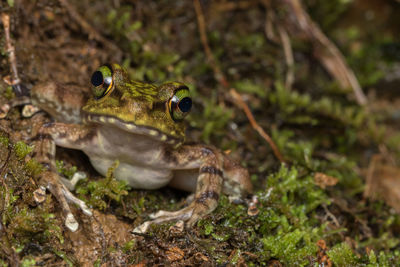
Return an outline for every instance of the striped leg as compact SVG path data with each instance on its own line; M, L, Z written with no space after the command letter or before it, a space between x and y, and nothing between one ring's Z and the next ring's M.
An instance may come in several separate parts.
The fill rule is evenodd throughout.
M200 219L214 210L218 204L218 200L222 190L224 181L224 174L223 169L225 156L219 151L214 148L197 145L185 145L176 150L166 149L164 156L164 161L168 163L176 169L191 169L198 168L199 172L194 199L188 206L180 210L172 212L166 211L158 211L157 213L150 215L151 221L146 222L134 229L134 232L142 233L146 232L149 226L154 223L157 224L168 221L175 220L182 220L186 222L186 226L190 227Z
M67 133L69 132L78 133L82 135L88 134L86 129L79 126L57 123L52 123L40 127L37 135L32 140L34 144L34 149L32 157L34 158L45 167L45 171L42 172L39 177L39 188L34 193L34 200L39 203L44 202L46 189L50 191L57 200L61 206L62 211L65 217L65 226L72 231L76 231L79 225L71 211L68 202L78 205L83 212L89 216L92 214L90 210L83 201L75 197L62 182L56 171L55 160L55 152L56 152L54 139L60 134L60 126L64 127L61 133ZM66 134L64 134L66 139L68 138Z

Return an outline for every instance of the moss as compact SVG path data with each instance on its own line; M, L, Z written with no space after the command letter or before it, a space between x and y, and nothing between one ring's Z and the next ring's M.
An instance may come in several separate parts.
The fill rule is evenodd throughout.
M23 160L31 151L32 153L33 147L26 144L22 141L19 141L14 144L14 150L18 159Z
M35 259L28 257L30 258L26 258L22 260L21 265L23 267L27 267L36 266L36 262Z
M19 199L19 196L15 195L14 196L13 189L9 189L7 192L5 187L1 187L0 190L1 191L3 196L5 196L4 200L1 200L0 202L2 205L0 206L4 207L1 216L2 224L6 225L11 221L13 217L14 209L15 208L13 204ZM8 199L8 202L5 202L5 199ZM5 195L8 194L8 196Z
M262 98L264 98L267 96L268 90L268 89L261 85L255 83L251 81L246 79L247 80L239 81L235 82L233 86L240 92L254 94Z
M6 99L10 100L14 98L15 98L15 94L11 86L7 86L5 91L4 93L4 97L5 95Z
M26 164L26 169L29 174L34 177L37 177L44 169L43 165L36 161L38 160L35 159L30 159Z
M233 115L233 110L225 106L219 105L217 103L217 97L218 96L214 95L210 98L202 97L204 105L203 113L190 116L191 126L202 129L202 133L201 138L205 143L209 143L212 136L220 135L225 132L228 124L231 120Z
M119 161L115 161L112 166L108 169L106 177L95 181L91 181L86 184L82 184L78 186L76 192L81 195L85 195L89 194L90 198L88 201L89 204L101 210L107 209L108 205L106 200L112 200L118 203L122 202L122 197L127 195L128 187L126 181L117 181L114 176L114 170L119 166Z
M327 250L327 254L334 264L338 266L343 266L356 265L357 261L357 259L354 254L352 250L347 243L342 243L338 244L328 251Z
M369 263L368 267L378 266L377 265L377 258L375 254L374 250L371 250L368 256Z
M65 252L54 249L53 250L52 252L62 259L63 259L66 264L68 264L68 266L73 267L71 266L76 266L77 264L77 262L70 258Z
M300 265L302 266L310 264L310 259L316 256L317 249L316 242L328 233L324 224L321 225L318 220L313 219L312 215L321 204L330 204L324 192L315 185L311 176L301 177L298 176L298 170L294 168L289 169L282 166L279 172L268 177L268 190L259 194L260 201L263 207L268 207L261 210L258 219L260 224L258 230L263 236L261 240L264 250L263 258L267 260L273 257L278 258L284 263L288 265Z
M315 243L309 242L312 240L307 240L308 234L306 231L302 231L296 228L294 231L285 234L279 233L275 236L269 236L261 240L264 245L264 249L270 257L279 258L283 262L289 266L305 266L310 264L308 257L315 255L318 249Z
M8 147L9 143L9 139L7 137L0 135L0 143L4 146Z
M133 240L126 242L123 246L122 250L126 253L131 250L135 247L136 242L133 238Z
M53 237L55 237L59 240L60 244L63 244L64 243L64 239L61 228L58 224L54 223L55 221L55 215L51 213L42 213L42 217L44 221L45 228L44 235L49 239Z
M343 102L339 100L335 101L332 97L323 97L319 99L315 99L309 94L300 94L299 92L285 88L282 83L278 81L275 84L275 91L272 91L269 95L269 101L280 109L284 117L285 121L300 124L309 123L312 125L316 125L321 124L327 120L335 120L336 123L341 123L345 125L357 127L361 126L366 120L366 114L364 110L358 106L351 104L346 106L341 103Z
M57 171L58 173L63 175L69 179L71 179L76 172L77 172L77 168L76 166L72 166L68 168L65 166L63 161L56 160L56 165Z

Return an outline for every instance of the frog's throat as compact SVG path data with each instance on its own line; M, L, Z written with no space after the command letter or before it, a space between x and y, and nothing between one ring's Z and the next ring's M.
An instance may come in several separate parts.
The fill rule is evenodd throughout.
M128 123L123 121L118 118L111 116L105 116L89 114L86 114L83 119L83 122L93 122L101 124L106 124L113 125L125 131L137 134L142 134L171 145L178 145L183 142L183 140L163 133L156 129L146 126L136 125L132 123Z

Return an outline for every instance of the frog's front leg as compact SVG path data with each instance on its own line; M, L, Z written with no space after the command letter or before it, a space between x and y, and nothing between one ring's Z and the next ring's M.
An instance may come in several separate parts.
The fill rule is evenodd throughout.
M163 161L175 169L199 169L194 198L193 201L186 207L180 210L174 212L164 211L160 211L150 216L152 220L144 223L133 230L140 233L146 232L149 226L154 223L156 224L173 220L182 220L186 222L186 226L190 227L200 219L211 212L217 207L219 198L222 191L232 194L244 195L252 192L251 184L247 170L232 162L228 157L218 150L212 147L208 147L201 145L185 145L177 149L167 148L164 153Z
M49 123L40 127L36 135L32 140L35 146L32 157L33 157L46 168L39 176L39 187L34 193L35 200L40 203L45 199L45 192L47 188L57 200L61 206L62 211L65 217L65 226L72 231L76 231L79 225L71 211L68 202L78 205L83 212L88 215L92 215L91 211L82 200L75 197L61 181L61 177L57 174L55 162L56 143L65 147L75 148L79 148L81 141L89 138L93 138L94 135L93 130L87 127L79 125L59 123Z

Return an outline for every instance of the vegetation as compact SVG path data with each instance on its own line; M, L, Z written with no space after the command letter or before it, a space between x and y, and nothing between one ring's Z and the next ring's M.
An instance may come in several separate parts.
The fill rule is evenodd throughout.
M288 163L283 165L275 156L269 145L250 125L246 116L219 80L205 50L198 32L197 15L191 1L135 1L63 1L57 2L20 0L1 4L0 11L11 14L19 71L23 83L29 86L45 79L86 85L90 73L104 62L120 62L127 68L132 78L157 83L176 79L189 85L195 107L188 119L188 139L216 145L249 169L258 199L257 215L249 215L246 203L232 204L225 195L220 199L217 210L199 222L191 229L179 233L173 231L173 223L154 226L143 236L132 235L129 231L147 219L149 214L160 209L174 210L184 205L187 194L169 188L153 191L129 189L125 183L116 181L111 167L105 179L93 171L84 155L63 149L57 152L58 172L70 179L77 170L86 172L89 178L79 182L75 193L92 208L100 211L96 218L103 226L95 229L93 221L73 209L83 229L72 235L65 227L59 205L49 193L39 206L32 199L38 183L34 178L41 172L41 165L31 158L32 146L27 142L33 124L31 118L23 118L19 108L12 108L7 117L0 120L0 267L18 263L23 266L50 264L74 265L87 263L89 259L76 250L78 236L89 236L83 243L96 253L96 264L119 264L234 265L244 263L250 266L317 266L321 264L337 266L396 266L400 261L400 217L395 207L388 205L384 196L394 194L388 190L373 198L365 192L370 187L379 192L379 183L370 183L367 178L385 179L384 171L390 166L399 177L400 135L398 131L398 65L400 51L398 31L400 5L394 1L342 1L303 0L306 10L327 36L339 47L368 97L368 104L364 106L357 104L350 89L340 87L314 55L311 44L299 38L290 39L295 61L293 71L295 79L292 86L285 85L288 71L282 44L265 37L266 18L271 10L278 15L280 11L253 1L233 2L217 1L213 2L201 1L206 23L208 44L217 66L247 103L257 122L270 135ZM0 34L0 73L2 77L10 73L4 34ZM15 97L9 85L0 81L0 105ZM91 27L87 28L70 10L75 10ZM109 243L109 236L121 236Z

